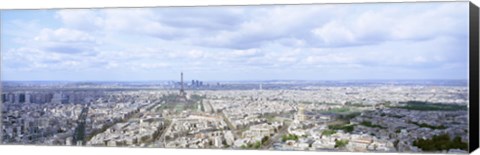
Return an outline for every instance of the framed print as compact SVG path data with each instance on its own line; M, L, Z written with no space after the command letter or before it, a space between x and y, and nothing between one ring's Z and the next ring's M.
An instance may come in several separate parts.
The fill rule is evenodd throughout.
M1 131L1 145L30 145L108 147L216 149L240 150L244 149L282 151L417 153L468 153L478 148L479 130L479 91L478 7L468 2L419 2L415 3L375 3L213 6L72 9L35 9L1 10Z

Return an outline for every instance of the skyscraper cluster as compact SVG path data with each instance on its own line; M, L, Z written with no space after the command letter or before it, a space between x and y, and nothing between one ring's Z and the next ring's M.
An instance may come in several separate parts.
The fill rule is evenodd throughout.
M191 84L190 86L193 88L195 88L203 86L203 82L198 80L193 80L192 79Z

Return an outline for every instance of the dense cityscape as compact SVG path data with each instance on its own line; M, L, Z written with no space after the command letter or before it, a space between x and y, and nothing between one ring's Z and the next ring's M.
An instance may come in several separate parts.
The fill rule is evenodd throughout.
M2 103L2 144L66 145L81 146L118 146L141 147L182 148L296 150L321 151L390 152L427 152L466 153L468 146L468 95L467 82L463 80L412 80L358 81L284 81L280 80L264 81L228 81L210 82L195 80L184 82L182 72L180 81L138 82L3 82Z

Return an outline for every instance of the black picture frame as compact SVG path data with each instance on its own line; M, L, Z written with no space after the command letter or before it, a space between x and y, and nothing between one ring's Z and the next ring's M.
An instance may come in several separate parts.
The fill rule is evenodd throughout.
M469 110L469 151L470 153L478 149L479 145L479 131L480 133L479 126L479 8L471 2L469 4L469 105L470 103Z

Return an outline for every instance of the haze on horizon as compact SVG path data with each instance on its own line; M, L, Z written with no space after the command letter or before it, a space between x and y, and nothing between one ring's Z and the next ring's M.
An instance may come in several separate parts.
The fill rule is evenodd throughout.
M179 7L99 9L49 10L9 10L1 12L1 77L3 81L149 81L178 80L180 72L184 72L186 80L193 79L208 81L277 80L342 80L369 79L373 80L396 79L468 79L468 10L464 10L469 3L455 2L442 2L440 3L412 3L340 4L306 5L232 6L210 7Z

